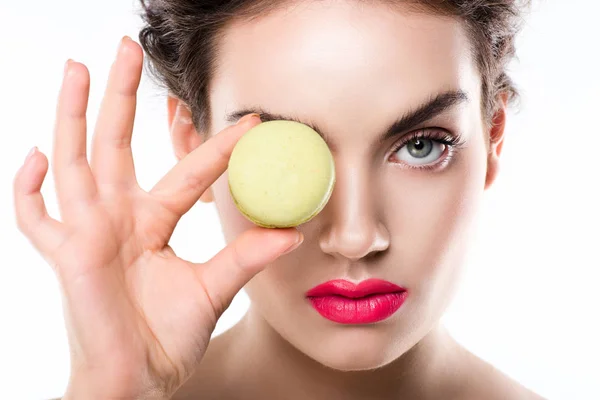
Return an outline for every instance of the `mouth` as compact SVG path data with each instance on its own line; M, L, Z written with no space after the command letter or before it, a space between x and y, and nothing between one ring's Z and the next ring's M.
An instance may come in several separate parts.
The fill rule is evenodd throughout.
M367 324L382 321L393 315L402 305L406 299L408 294L406 289L387 281L376 279L370 279L357 284L344 280L332 280L317 286L307 292L306 296L313 307L320 315L327 319L340 324Z

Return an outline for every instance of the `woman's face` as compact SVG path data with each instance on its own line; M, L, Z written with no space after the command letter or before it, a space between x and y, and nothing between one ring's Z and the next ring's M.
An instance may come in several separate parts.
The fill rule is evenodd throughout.
M372 369L393 361L426 335L440 317L450 300L482 194L493 175L486 147L487 137L481 111L481 79L472 57L470 44L459 21L432 15L415 14L381 5L367 5L357 2L302 2L247 22L237 22L228 27L220 47L217 70L209 93L214 133L229 125L226 116L240 110L258 109L285 118L293 118L317 127L324 134L335 159L337 181L331 198L325 209L313 220L299 227L306 239L299 249L277 260L245 286L253 308L278 333L301 352L329 367L342 370ZM373 324L350 325L333 322L320 315L306 298L306 291L333 278L358 282L371 278L384 279L407 289L409 295L400 309L387 319ZM230 198L226 173L211 188L228 243L253 225L238 212ZM445 140L460 142L456 147L440 144ZM415 134L426 136L420 141L412 139Z

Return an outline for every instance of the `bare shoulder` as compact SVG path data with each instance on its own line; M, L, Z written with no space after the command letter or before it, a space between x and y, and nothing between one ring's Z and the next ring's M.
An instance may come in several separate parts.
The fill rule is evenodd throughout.
M231 332L226 332L212 339L202 360L198 368L194 374L175 394L171 400L195 400L199 399L208 400L213 400L221 399L223 400L236 399L234 387L229 381L231 376L230 370L232 361L230 356L233 343L231 343Z
M466 395L461 398L477 400L484 398L488 400L547 400L480 358L470 353L469 352L468 361L467 376L463 383L465 388Z
M490 400L547 400L537 394L528 388L515 381L510 378L499 373L500 376L482 381L475 389L469 397L469 399L477 400L484 398Z

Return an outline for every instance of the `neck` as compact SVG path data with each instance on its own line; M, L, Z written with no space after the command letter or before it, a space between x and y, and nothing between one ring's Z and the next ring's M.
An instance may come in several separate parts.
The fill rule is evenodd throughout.
M322 399L391 399L422 399L437 398L453 383L449 375L456 365L454 361L459 353L459 347L441 326L436 326L416 345L403 355L388 365L373 370L345 372L328 368L305 355L280 336L262 317L252 306L246 315L234 330L236 338L238 376L242 377L248 391L264 395L264 388L277 391L277 397L292 398L296 395L300 398Z

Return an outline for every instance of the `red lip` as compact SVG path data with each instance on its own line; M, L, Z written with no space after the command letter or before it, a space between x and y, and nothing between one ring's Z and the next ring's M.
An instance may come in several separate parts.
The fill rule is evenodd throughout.
M364 324L378 322L391 316L400 308L408 295L407 290L390 282L377 279L370 279L357 284L344 280L335 280L326 282L308 291L306 295L314 308L324 317L332 321L344 324Z

